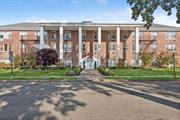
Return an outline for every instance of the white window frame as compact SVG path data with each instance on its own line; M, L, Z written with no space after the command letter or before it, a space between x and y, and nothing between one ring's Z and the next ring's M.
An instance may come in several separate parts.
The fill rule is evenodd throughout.
M67 52L72 52L72 44L70 43L64 43L64 50L65 54Z
M109 41L114 40L116 39L116 36L115 31L109 31L108 34L108 40L111 40Z
M28 38L28 32L26 31L20 31L19 35L21 36L19 36L20 40L22 39L27 40Z
M86 40L86 31L83 31L82 34L82 40Z
M94 43L93 47L93 51L96 52L98 52L98 43Z
M175 52L176 50L176 44L165 44L165 47L167 51L171 52Z
M176 40L176 32L166 32L166 40Z
M82 52L86 52L86 44L84 42L82 45Z
M151 39L155 39L154 38L156 39L158 35L158 33L156 32L151 32L150 37L151 35Z
M93 35L93 37L95 41L98 40L98 32L96 30Z
M56 31L52 31L51 34L51 38L53 41L57 41L56 40L57 36L56 38L57 34L56 36Z
M64 40L70 40L72 38L71 31L65 31L64 34Z
M10 44L0 44L2 46L2 50L0 50L0 52L8 52L10 48ZM7 45L7 50L5 50L5 45Z
M39 31L35 31L35 39L39 40L40 38L40 32Z
M116 50L116 44L114 43L109 43L109 47L108 45L109 49L108 47L109 52L115 52Z

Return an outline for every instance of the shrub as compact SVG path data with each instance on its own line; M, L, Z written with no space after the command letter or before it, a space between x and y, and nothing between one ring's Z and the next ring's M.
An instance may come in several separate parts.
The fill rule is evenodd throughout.
M125 60L121 58L119 60L118 66L117 64L118 68L125 68Z
M72 67L72 70L77 74L75 75L79 75L81 71L81 67Z
M82 67L72 67L71 70L66 73L66 75L71 76L75 76L79 75L82 69L80 68Z
M46 48L40 50L36 53L37 57L36 55L36 61L37 65L41 65L45 66L55 64L58 60L58 55L56 51L57 50Z
M63 68L64 66L64 64L62 60L61 59L58 59L57 63L56 61L56 67Z
M67 72L66 75L69 76L76 76L76 75L75 71L71 70Z
M22 65L25 66L26 66L31 69L35 68L36 64L36 53L32 50L27 51L29 52L23 53L22 52L21 62L22 60Z
M98 71L102 74L107 76L111 76L115 74L110 70L109 69L109 68L102 66L101 65L98 69Z
M172 63L172 55L171 54L167 52L161 51L159 55L158 53L157 61L158 61L160 67L165 67Z
M0 69L7 69L11 67L10 63L0 62Z
M143 53L140 53L139 58L141 59L142 63L142 67L144 68L148 68L152 65L153 57L152 53L145 52L141 52Z

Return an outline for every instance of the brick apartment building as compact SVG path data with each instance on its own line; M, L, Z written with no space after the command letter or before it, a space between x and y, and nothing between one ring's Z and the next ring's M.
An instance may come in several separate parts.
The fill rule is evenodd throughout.
M34 50L45 48L52 48L56 50L58 54L60 59L62 59L65 65L77 66L81 66L87 69L93 69L97 66L116 66L119 61L119 57L125 59L126 64L132 66L137 66L139 60L138 55L139 52L147 51L153 53L155 58L159 52L163 50L164 51L175 52L176 56L176 62L178 66L180 63L180 27L175 27L157 24L153 24L149 30L145 29L143 24L107 23L94 23L90 21L85 21L80 23L22 23L0 26L0 62L8 62L9 56L9 52L10 48L15 53L21 54L22 52L26 52L29 48L36 49Z

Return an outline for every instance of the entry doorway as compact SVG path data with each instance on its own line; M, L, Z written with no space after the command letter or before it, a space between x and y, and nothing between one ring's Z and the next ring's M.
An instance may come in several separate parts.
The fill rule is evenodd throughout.
M87 59L85 60L84 61L84 69L95 69L95 66L96 62L92 59Z

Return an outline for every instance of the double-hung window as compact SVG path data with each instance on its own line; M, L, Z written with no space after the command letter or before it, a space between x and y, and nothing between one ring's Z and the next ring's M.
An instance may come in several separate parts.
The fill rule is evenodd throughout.
M156 40L156 39L158 35L158 33L156 32L151 32L151 40Z
M70 43L65 43L64 46L64 52L71 52L72 50L72 44Z
M169 40L176 40L176 32L166 32L166 39Z
M98 43L94 43L94 50L92 51L97 52L98 50Z
M35 40L39 40L40 38L40 33L41 32L37 31L35 33Z
M56 41L56 31L53 31L51 35L51 39L54 41Z
M109 32L108 37L109 40L115 40L116 39L115 32L111 32L113 31Z
M86 31L83 31L82 36L82 40L86 40Z
M0 50L1 52L5 52L9 51L10 47L10 44L0 44Z
M70 40L71 38L71 32L69 31L65 31L64 36L65 41L66 40Z
M27 40L28 38L28 33L25 31L21 31L20 34L20 40Z
M98 40L98 33L96 32L94 32L94 39L95 41Z
M176 51L176 44L166 44L165 47L167 50L168 51L172 52Z
M86 44L82 44L82 51L85 52L86 50Z
M115 52L116 48L116 44L114 43L109 43L109 51L111 52Z

